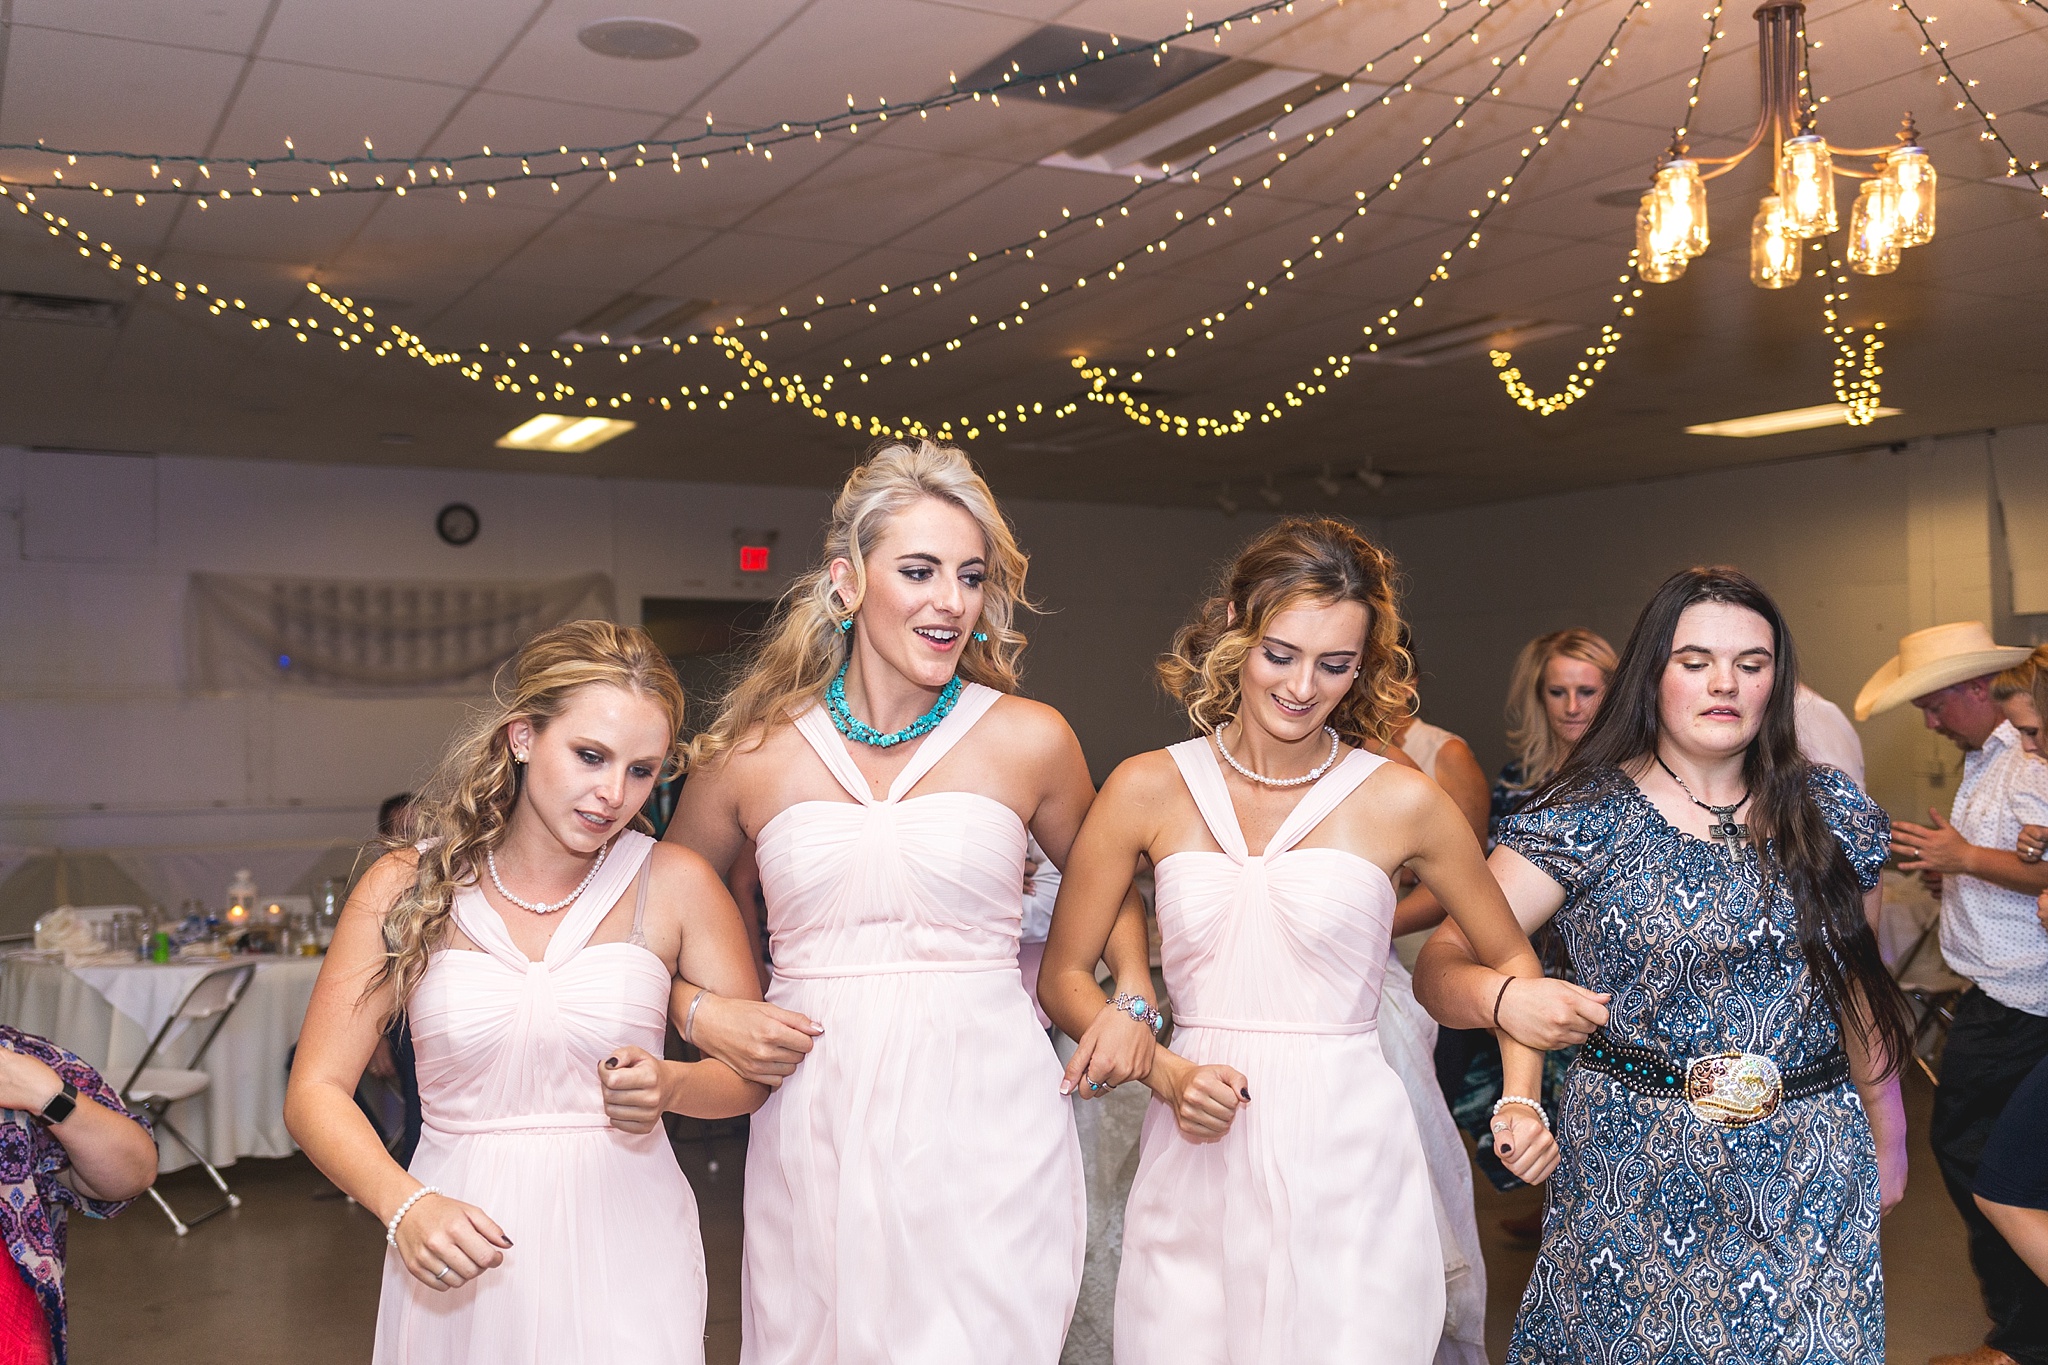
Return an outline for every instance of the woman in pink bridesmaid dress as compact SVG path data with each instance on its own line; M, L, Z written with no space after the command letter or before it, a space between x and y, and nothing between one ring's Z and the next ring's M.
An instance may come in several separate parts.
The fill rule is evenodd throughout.
M1154 1092L1126 1214L1113 1337L1117 1365L1427 1365L1444 1328L1445 1283L1428 1172L1410 1101L1382 1053L1375 1027L1395 901L1391 873L1411 865L1503 973L1535 977L1541 970L1486 869L1471 827L1435 783L1356 746L1384 742L1393 721L1412 707L1409 660L1398 644L1392 561L1347 525L1327 519L1287 519L1248 545L1160 665L1163 682L1188 709L1199 737L1127 761L1110 778L1074 846L1047 945L1045 1003L1057 1023L1088 1018L1103 1000L1090 968L1140 858L1155 866L1162 963L1175 1023L1171 1050L1159 1049L1146 1082ZM1540 1110L1511 1102L1498 1115L1501 1153L1525 1179L1542 1180L1557 1158ZM1542 1054L1504 1042L1510 1093L1532 1094Z
M1017 962L1028 832L1059 862L1095 794L1077 741L1056 711L1013 695L1025 561L984 483L959 451L922 443L883 446L851 476L834 509L822 567L790 590L780 617L695 755L670 832L722 869L753 839L765 901L774 972L765 1008L706 998L697 1023L699 1044L781 1084L752 1122L746 1176L742 1362L757 1365L1054 1365L1078 1291L1086 1230L1082 1166L1062 1073L1020 981ZM1150 1030L1107 1010L1088 1032L1097 1082L1149 1069ZM1108 955L1134 986L1147 976L1142 920L1113 911ZM746 1047L780 1031L780 1042L757 1054Z
M714 1060L688 1065L660 1060L673 983L681 976L742 996L754 980L738 912L703 861L632 828L657 776L677 759L683 697L671 669L644 631L582 621L542 633L509 665L510 691L492 715L457 738L419 809L424 841L381 858L351 898L325 962L300 1040L286 1111L292 1133L326 1175L387 1224L389 1239L373 1360L391 1365L702 1365L706 1289L695 1203L659 1120L664 1109L717 1118L751 1111L767 1093ZM420 1071L424 1130L409 1172L393 1162L351 1098L390 1014L408 1012Z

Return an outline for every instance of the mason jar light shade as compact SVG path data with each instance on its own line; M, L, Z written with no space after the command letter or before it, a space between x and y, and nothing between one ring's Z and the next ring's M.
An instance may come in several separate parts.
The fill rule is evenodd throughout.
M1780 156L1776 185L1787 229L1795 237L1803 239L1827 235L1837 229L1831 154L1824 139L1816 133L1806 133L1785 140Z
M1765 289L1780 289L1796 284L1801 274L1801 241L1787 230L1779 196L1763 197L1753 223L1750 259L1750 273L1753 283Z
M1689 259L1701 255L1709 244L1706 192L1695 161L1676 157L1659 169L1653 191L1655 197L1655 234L1664 254L1680 251Z
M1935 234L1936 172L1926 151L1917 145L1905 145L1893 149L1888 155L1882 176L1897 188L1897 241L1901 248L1921 245L1931 240Z
M1851 211L1846 260L1851 270L1862 275L1878 275L1890 273L1898 267L1901 249L1898 212L1899 190L1887 176L1881 175L1863 182Z
M1682 248L1675 244L1664 222L1662 197L1659 188L1654 186L1643 194L1639 203L1636 228L1637 272L1642 281L1653 283L1671 282L1683 275L1689 260Z

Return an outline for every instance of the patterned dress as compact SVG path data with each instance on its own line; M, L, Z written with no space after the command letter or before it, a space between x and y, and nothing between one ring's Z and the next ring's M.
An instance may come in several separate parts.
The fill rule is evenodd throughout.
M0 1233L16 1272L29 1284L41 1306L51 1335L51 1358L55 1365L63 1365L67 1358L66 1305L64 1284L68 1213L74 1208L93 1218L113 1217L132 1201L102 1201L79 1194L57 1177L71 1165L68 1153L50 1130L20 1111L0 1110ZM94 1068L71 1053L38 1036L0 1024L0 1047L41 1061L78 1089L81 1100L89 1099L148 1128L147 1118L132 1114Z
M1572 1068L1555 1122L1562 1162L1550 1183L1541 1251L1521 1304L1508 1359L1518 1365L1572 1361L1604 1365L1883 1362L1885 1341L1876 1150L1858 1094L1847 1082L1819 1095L1784 1102L1772 1117L1734 1129L1698 1119L1681 1099L1645 1096L1581 1064ZM1839 1044L1838 1027L1805 966L1792 899L1782 888L1765 903L1753 852L1739 855L1675 829L1624 775L1610 771L1584 803L1515 814L1503 823L1499 837L1563 887L1567 898L1555 918L1583 986L1611 993L1611 1038L1681 1059L1734 1049L1767 1054L1785 1070L1824 1058ZM1875 885L1887 853L1888 819L1837 770L1815 767L1809 786L1865 889Z

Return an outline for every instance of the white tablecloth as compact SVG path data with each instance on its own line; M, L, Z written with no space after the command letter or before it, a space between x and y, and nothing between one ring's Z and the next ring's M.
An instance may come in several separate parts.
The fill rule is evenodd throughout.
M217 1165L228 1165L241 1156L281 1157L297 1150L282 1120L288 1057L296 1042L320 965L320 958L258 958L254 980L201 1063L214 1081L204 1093L172 1107L169 1119ZM74 971L54 962L10 959L0 969L0 1022L50 1039L100 1070L111 1087L125 1085L152 1037L194 981L225 962L83 966ZM161 1168L167 1172L193 1163L178 1143L167 1138L160 1140ZM167 1065L183 1065L197 1039L175 1035L166 1043Z

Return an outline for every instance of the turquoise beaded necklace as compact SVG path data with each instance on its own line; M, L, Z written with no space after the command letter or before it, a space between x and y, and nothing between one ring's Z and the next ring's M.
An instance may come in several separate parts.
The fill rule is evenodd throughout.
M953 709L964 688L964 680L957 674L950 680L930 709L901 729L885 734L862 722L850 712L843 685L848 664L843 664L828 687L826 701L828 715L836 730L847 738L872 747L887 748L919 738L936 728Z

